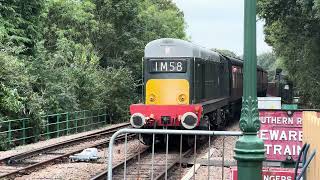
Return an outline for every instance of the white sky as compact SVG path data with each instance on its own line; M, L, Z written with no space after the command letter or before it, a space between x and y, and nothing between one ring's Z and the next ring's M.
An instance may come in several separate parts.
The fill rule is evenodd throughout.
M177 5L184 13L187 24L187 33L191 38L192 42L207 48L211 48L226 49L233 51L239 55L243 55L243 32L244 0L173 0ZM264 52L268 52L272 50L264 41L263 22L258 21L257 26L257 53L259 54Z

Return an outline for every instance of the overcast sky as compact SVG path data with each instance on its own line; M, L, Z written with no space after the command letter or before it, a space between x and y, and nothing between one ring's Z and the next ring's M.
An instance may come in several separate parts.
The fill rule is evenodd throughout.
M173 0L177 5L184 13L187 24L187 33L191 38L192 42L207 48L211 48L226 49L231 50L235 52L239 55L243 55L243 32L244 0ZM268 46L264 41L263 26L263 22L257 22L257 52L258 54L271 51L271 47Z

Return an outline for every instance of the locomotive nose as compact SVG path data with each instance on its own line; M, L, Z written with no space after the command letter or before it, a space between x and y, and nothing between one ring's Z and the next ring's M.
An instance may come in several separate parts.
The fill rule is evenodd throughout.
M196 114L192 112L188 112L184 114L181 119L182 126L187 129L192 129L196 127L197 126L198 118Z
M140 128L144 126L145 125L145 121L146 119L144 115L140 113L135 113L130 117L130 121L131 125L135 128Z

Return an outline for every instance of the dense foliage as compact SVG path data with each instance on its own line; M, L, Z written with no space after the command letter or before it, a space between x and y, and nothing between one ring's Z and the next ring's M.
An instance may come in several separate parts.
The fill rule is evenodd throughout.
M137 86L141 78L141 59L143 55L143 49L147 42L160 37L185 38L185 24L182 12L169 0L143 0L139 1L125 0L32 0L25 1L14 0L0 0L0 116L0 120L24 117L37 117L43 114L47 114L100 107L107 107L113 119L127 117L128 105L139 100Z
M295 83L300 95L304 101L308 108L320 108L320 73L319 75L320 68L319 64L320 52L320 0L258 0L258 14L260 18L264 19L266 23L265 28L266 40L268 44L272 46L277 56L279 56L286 71L288 71L290 77Z
M274 80L275 78L275 73L277 68L281 68L281 66L280 62L277 58L275 54L272 52L266 52L268 53L263 53L257 56L257 64L268 72L268 82L270 82Z
M217 49L216 48L212 49L212 50L221 54L225 56L236 58L241 58L234 52L229 50L223 49Z

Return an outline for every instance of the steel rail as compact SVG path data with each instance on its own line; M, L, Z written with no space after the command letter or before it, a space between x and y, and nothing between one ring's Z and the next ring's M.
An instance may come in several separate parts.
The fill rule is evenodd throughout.
M25 167L22 168L2 175L0 175L0 179L7 177L13 176L23 172L30 171L42 166L50 163L55 161L56 160L65 158L73 154L81 152L84 149L77 149L79 150L75 150L53 158L40 162L33 164L29 166ZM90 148L103 146L106 145L107 147L110 140L110 138L106 141L97 143L86 147L86 148ZM122 135L118 137L117 137L116 141L124 140L125 136L126 135ZM130 134L129 137L134 137L137 135L133 134Z
M137 153L131 156L125 161L123 161L115 165L112 169L114 171L115 171L119 170L123 168L125 163L127 164L131 163L136 159L137 159L139 155L141 156L145 156L150 149L150 148L151 147L147 148L141 152L139 153ZM102 172L90 179L93 180L102 180L106 179L107 173L108 175L108 170L106 170Z
M83 141L102 135L106 135L114 133L120 128L126 127L130 125L130 123L126 123L114 127L102 130L96 131L98 132L91 133L81 137L78 137L68 140L53 144L43 147L39 148L29 151L17 154L7 157L0 159L0 163L3 163L10 164L18 162L20 160L25 159L29 157L43 152L57 149L63 146L65 146L82 141Z
M129 164L137 160L140 153L140 157L146 156L149 150L150 152L151 148L150 146L149 148L147 148L141 152L139 153L137 153L131 156L125 161L123 161L115 165L112 169L112 171L122 170L126 161L127 164ZM166 172L167 170L167 172L174 167L174 165L178 164L180 160L180 158L178 158L173 161L175 162L170 163L168 166L168 168L161 172L158 176L153 179L157 180L162 178L165 176ZM105 180L107 176L108 172L108 170L106 170L91 178L91 180ZM182 154L183 158L184 157L192 152L192 148Z
M174 162L171 163L168 167L168 168L163 171L156 177L153 179L157 180L165 178L166 172L170 172L168 171L174 167L174 166L180 162L180 158L176 158ZM192 148L190 148L190 149L183 153L182 156L183 157L187 156L188 155L192 152Z

